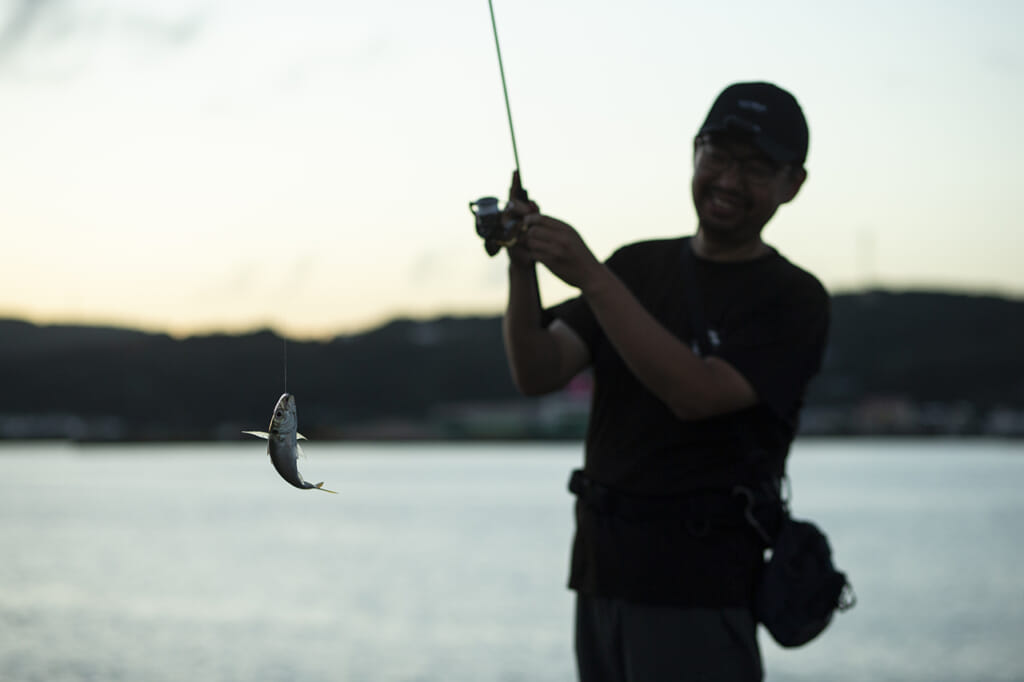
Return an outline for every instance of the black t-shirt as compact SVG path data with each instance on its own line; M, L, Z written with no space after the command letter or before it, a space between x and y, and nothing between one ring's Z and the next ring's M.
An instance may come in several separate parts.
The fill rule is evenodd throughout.
M807 384L820 367L828 328L830 299L819 281L775 252L748 262L724 263L692 259L713 353L730 363L750 382L760 399L757 405L741 411L702 421L681 421L633 376L604 334L585 301L577 297L550 311L577 332L591 351L594 391L586 444L585 471L590 478L616 491L643 496L676 495L699 489L781 475ZM743 529L695 537L680 519L638 523L600 517L579 503L570 586L583 592L655 603L702 606L745 605L760 563L761 546ZM690 281L683 270L683 248L690 248L688 238L640 242L619 249L606 264L664 327L692 347L694 341L686 290Z

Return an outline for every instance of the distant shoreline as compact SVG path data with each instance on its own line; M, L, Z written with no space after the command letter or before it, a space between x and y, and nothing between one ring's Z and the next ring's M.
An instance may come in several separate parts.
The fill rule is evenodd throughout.
M0 318L0 439L65 439L84 442L215 442L236 440L243 429L265 428L272 406L284 387L283 338L268 330L235 336L224 334L176 339L166 335L107 327L47 326ZM800 419L800 437L1024 437L1024 300L967 294L875 291L832 296L832 323L823 366L810 385ZM287 342L287 386L297 397L300 431L320 441L417 442L579 440L586 431L592 378L584 372L563 391L537 398L523 398L511 382L504 354L500 315L394 320L364 333L315 342Z

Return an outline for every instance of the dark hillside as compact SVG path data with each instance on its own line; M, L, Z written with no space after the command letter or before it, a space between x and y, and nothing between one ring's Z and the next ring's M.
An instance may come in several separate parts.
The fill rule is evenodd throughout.
M38 325L0 319L0 437L46 437L172 439L183 438L237 438L239 429L265 429L273 403L284 389L284 339L267 330L239 336L213 335L182 339L125 329ZM996 414L1004 432L1024 434L1024 302L1004 298L917 292L872 292L834 297L832 331L825 366L809 392L805 424L812 432L935 431L981 433ZM338 337L328 342L287 342L288 389L297 395L303 432L322 437L343 437L370 424L400 423L426 434L444 433L438 415L465 414L469 405L492 416L536 419L540 405L549 410L557 404L518 397L505 368L499 317L443 318L428 321L396 320L364 334ZM926 411L930 422L922 426L918 415ZM564 402L578 411L579 399Z
M825 368L812 390L811 401L821 403L844 403L865 395L901 396L917 402L942 402L967 401L982 409L1001 404L1024 406L1024 302L992 297L926 293L898 293L874 292L860 295L837 296L833 300L833 324Z

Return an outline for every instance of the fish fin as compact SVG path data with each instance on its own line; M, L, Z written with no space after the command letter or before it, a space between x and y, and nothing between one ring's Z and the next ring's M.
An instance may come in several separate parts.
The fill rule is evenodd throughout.
M308 459L306 455L300 445L296 444L296 452L297 456L303 459Z
M250 435L269 440L269 433L261 431L242 431L241 433Z
M297 440L308 440L306 436L302 435L301 433L297 433L296 436Z
M327 489L322 487L324 483L325 482L320 482L315 485L315 489L321 490L328 493L337 494L337 492L332 490Z

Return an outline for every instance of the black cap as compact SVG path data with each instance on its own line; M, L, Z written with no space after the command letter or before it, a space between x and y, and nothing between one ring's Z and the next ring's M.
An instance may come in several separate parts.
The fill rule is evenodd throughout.
M795 163L802 165L806 159L809 136L807 124L800 106L792 94L774 85L763 81L731 84L718 96L698 134L717 133L736 133L749 136L753 144L775 161L782 164Z

